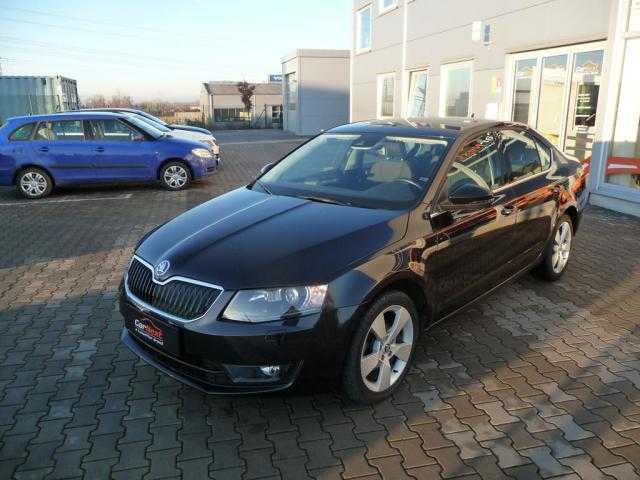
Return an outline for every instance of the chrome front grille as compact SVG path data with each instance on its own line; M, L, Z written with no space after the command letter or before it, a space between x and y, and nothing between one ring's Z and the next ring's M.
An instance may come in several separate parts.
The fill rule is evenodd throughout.
M135 257L129 268L127 276L127 286L130 292L138 299L161 312L183 320L193 320L204 315L223 290L189 282L182 279L174 279L162 284L154 281L152 269Z

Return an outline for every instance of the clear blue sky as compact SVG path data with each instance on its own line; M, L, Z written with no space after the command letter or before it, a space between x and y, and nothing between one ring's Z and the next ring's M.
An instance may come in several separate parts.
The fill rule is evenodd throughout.
M99 93L110 95L118 92L132 95L137 100L162 99L184 101L195 100L199 94L201 82L209 80L233 80L264 81L269 73L281 73L280 57L297 48L349 48L351 0L120 0L97 1L77 0L0 0L0 55L4 75L61 75L77 79L80 95L84 97Z

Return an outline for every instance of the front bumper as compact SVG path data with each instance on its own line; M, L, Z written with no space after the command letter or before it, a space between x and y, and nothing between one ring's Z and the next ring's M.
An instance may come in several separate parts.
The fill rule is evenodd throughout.
M220 302L216 302L205 317L191 322L178 322L163 317L156 312L146 311L128 299L125 292L121 289L120 310L125 320L125 326L120 337L124 344L143 360L179 381L209 394L243 394L276 391L289 388L301 375L333 377L340 372L343 359L350 339L351 321L355 308L337 309L319 314L306 316L296 320L251 324L237 322L219 321L218 317L232 295L225 291ZM133 326L135 320L142 317L151 319L155 324L178 331L179 353L175 354L162 349L140 335ZM256 367L277 365L282 367L282 374L274 380L246 380L233 375L238 367Z

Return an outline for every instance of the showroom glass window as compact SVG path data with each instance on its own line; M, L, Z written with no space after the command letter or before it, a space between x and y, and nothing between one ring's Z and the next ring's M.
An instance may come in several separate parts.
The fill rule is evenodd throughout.
M34 140L67 141L81 141L85 139L82 121L79 120L75 121L64 121L42 122L38 124L34 137Z
M514 76L510 79L513 83L511 94L511 118L515 121L527 124L535 128L557 147L580 160L589 161L595 138L595 125L604 54L603 42L591 42L591 43L572 45L516 54L514 58Z
M442 86L440 104L440 116L466 117L470 115L470 110L472 71L472 62L461 62L463 63L451 64L442 66L441 75Z
M390 73L386 74L378 75L378 118L388 118L394 116L395 79L395 73Z
M426 116L427 84L427 70L422 70L420 71L414 71L410 72L409 98L408 100L407 115L410 117L419 117Z
M556 146L560 145L560 139L562 132L562 109L557 108L563 102L566 83L568 54L545 56L542 61L542 67L538 105L537 122L538 131Z
M529 123L529 117L531 108L532 94L532 84L534 79L537 63L537 59L525 59L516 61L515 86L513 105L512 118L515 122Z
M626 41L626 45L622 71L621 85L610 155L606 162L605 181L610 184L634 190L640 193L640 90L638 86L640 79L640 35L629 33L629 37ZM633 27L640 31L640 12L635 13L637 25ZM627 29L631 32L635 31L631 26Z
M372 15L372 7L370 5L360 10L356 13L356 52L366 51L371 48Z

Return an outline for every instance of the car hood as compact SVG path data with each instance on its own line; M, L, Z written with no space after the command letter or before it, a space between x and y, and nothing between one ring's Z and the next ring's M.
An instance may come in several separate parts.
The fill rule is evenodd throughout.
M161 142L175 146L179 146L186 149L202 148L209 146L200 141L195 139L178 137L168 132L166 135L156 140L159 142Z
M269 195L242 187L188 211L160 227L147 237L137 249L136 254L154 266L163 260L168 260L171 266L161 280L174 276L182 276L222 286L228 290L276 286L317 284L324 283L378 251L402 238L406 231L408 216L406 212L368 209L319 203L293 197Z
M171 130L170 135L177 138L183 138L203 142L210 143L214 139L212 135L208 135L203 133L194 131L181 130L175 129L177 130Z
M198 127L187 125L176 124L172 124L168 126L174 129L178 129L188 131L200 132L206 135L212 135L212 132L206 129Z

